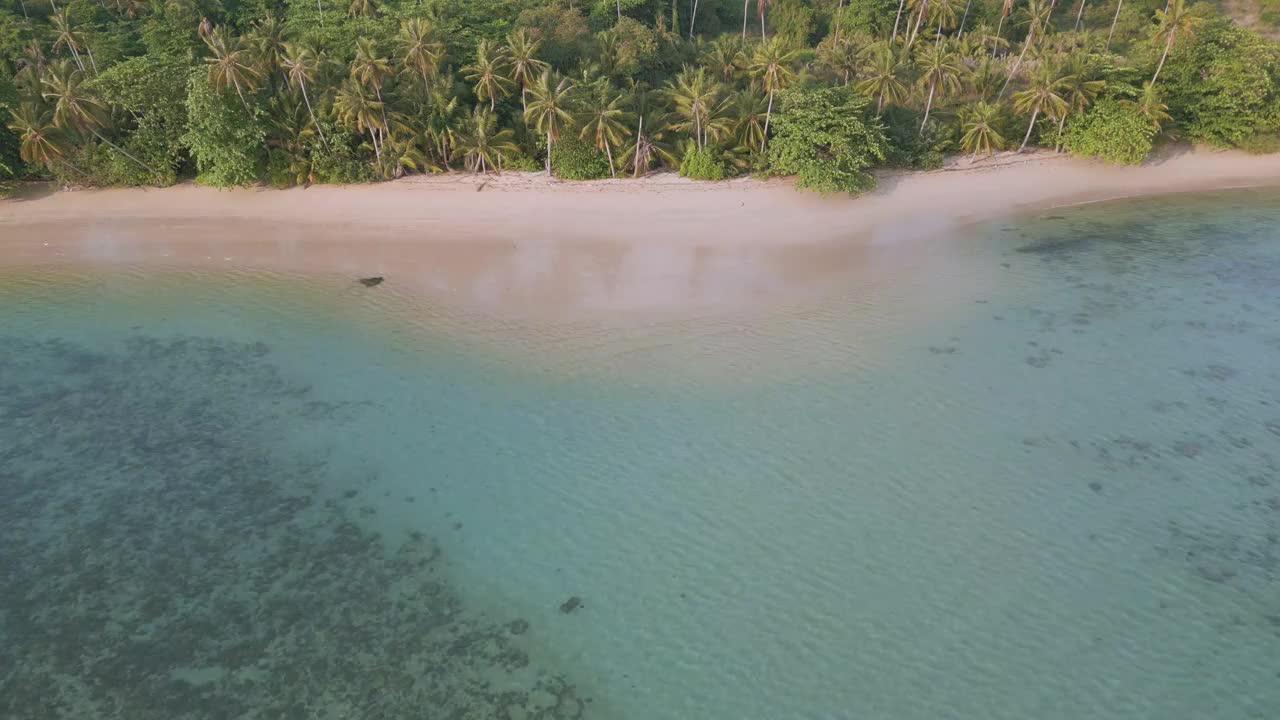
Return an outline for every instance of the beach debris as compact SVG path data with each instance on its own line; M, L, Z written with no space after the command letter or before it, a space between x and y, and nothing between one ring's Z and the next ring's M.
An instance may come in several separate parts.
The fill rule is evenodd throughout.
M375 287L383 283L385 279L381 276L375 276L371 277L361 278L357 281L366 287Z
M577 596L572 596L559 606L562 613L569 614L584 606L581 598Z

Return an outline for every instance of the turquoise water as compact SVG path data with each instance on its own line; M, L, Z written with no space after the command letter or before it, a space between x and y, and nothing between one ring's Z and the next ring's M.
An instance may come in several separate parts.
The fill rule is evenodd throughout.
M857 270L773 302L643 319L505 319L494 311L423 301L389 283L369 290L341 278L92 263L7 270L0 287L0 718L589 718L1200 719L1275 718L1280 687L1280 194L1251 191L1074 208L953 233L882 254L873 279ZM757 281L766 268L729 263Z

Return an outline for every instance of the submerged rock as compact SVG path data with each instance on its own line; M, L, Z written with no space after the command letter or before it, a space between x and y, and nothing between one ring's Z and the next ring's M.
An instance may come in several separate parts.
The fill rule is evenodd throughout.
M571 613L584 606L581 598L577 596L572 596L560 605L560 611L566 614Z
M366 287L374 287L384 283L384 277L380 276L371 277L361 278L357 281Z

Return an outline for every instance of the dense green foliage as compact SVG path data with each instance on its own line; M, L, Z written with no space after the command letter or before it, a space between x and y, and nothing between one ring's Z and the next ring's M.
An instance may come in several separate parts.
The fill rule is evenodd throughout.
M1098 157L1117 164L1137 164L1143 161L1151 150L1153 140L1158 131L1135 104L1113 99L1104 99L1085 112L1076 115L1068 122L1063 141L1068 149L1080 155Z
M870 187L875 167L933 168L952 151L975 156L1037 143L1121 162L1138 162L1161 135L1264 152L1280 146L1280 44L1223 19L1219 5L1178 0L529 0L0 0L0 173L78 184L169 184L184 176L215 185L358 182L424 172L541 169L568 179L639 176L664 166L701 180L748 172L798 175L800 184L822 190L857 191Z
M799 186L826 192L841 191L853 193L868 189L874 185L874 180L866 170L884 159L888 150L884 133L869 111L867 101L856 97L847 87L830 87L818 89L795 88L782 92L775 124L776 134L768 148L769 167L776 173L797 175Z

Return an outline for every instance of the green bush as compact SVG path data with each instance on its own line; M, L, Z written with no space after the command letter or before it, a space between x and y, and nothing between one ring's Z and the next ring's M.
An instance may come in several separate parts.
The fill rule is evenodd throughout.
M311 171L315 182L329 184L361 183L372 181L374 177L374 169L371 164L362 158L349 142L350 136L340 132L334 133L330 127L329 142L327 147L322 144L313 145L311 149Z
M719 158L715 149L711 147L697 148L690 143L691 147L686 150L680 163L679 174L685 177L698 180L724 180L726 173L725 165Z
M551 163L553 173L560 178L575 180L597 179L611 176L607 157L592 146L566 133L553 143Z
M796 87L778 94L778 109L773 119L775 134L768 147L769 172L773 174L798 175L797 186L827 192L857 193L874 187L875 181L867 169L887 158L888 146L883 130L869 115L867 101L854 95L848 87L832 87L816 89Z
M1101 158L1113 163L1131 165L1139 164L1148 156L1158 130L1134 103L1115 99L1103 99L1092 106L1087 112L1074 115L1068 122L1063 138L1064 146L1075 154Z
M1240 149L1250 153L1262 155L1267 154L1280 153L1280 133L1260 133L1246 137L1237 145Z
M199 182L220 187L251 184L261 177L266 158L265 147L266 132L258 109L251 115L233 94L217 92L209 83L207 71L197 67L189 76L186 106L189 118L189 127L182 139L196 163Z
M939 126L932 118L922 135L920 129L922 114L911 109L895 105L887 107L881 117L888 143L885 161L888 166L909 169L935 169L943 166L944 150L947 144L940 136Z

